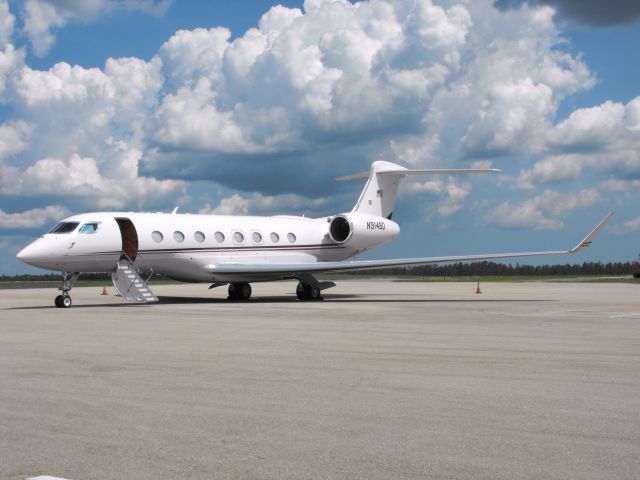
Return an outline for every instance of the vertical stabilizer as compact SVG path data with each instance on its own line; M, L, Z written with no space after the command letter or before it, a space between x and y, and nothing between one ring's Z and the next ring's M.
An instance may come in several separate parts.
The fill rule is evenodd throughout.
M405 176L404 173L407 169L399 165L390 162L382 161L376 161L372 163L367 182L353 210L354 211L378 216L390 219L394 209L397 191L400 180Z

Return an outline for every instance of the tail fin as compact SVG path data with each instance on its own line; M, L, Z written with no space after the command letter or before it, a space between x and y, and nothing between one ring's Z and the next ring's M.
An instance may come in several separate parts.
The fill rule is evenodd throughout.
M347 181L368 178L367 182L357 202L352 211L374 215L391 219L395 203L398 186L401 179L409 175L432 174L490 173L502 172L497 169L432 169L410 170L394 163L383 161L376 161L372 163L370 171L338 178L339 181Z

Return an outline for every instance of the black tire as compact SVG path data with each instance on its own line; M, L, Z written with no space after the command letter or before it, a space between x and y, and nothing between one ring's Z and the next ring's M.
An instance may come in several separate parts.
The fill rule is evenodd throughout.
M251 287L249 283L242 283L244 284L240 284L238 289L237 290L239 294L239 298L243 300L248 300L251 296L252 291Z
M59 295L55 297L54 303L57 308L63 308L62 301L63 296L61 295Z
M321 295L321 291L319 287L306 284L300 282L296 289L296 294L299 300L306 301L313 301L322 299Z
M308 290L309 299L314 300L319 300L321 297L321 292L319 288L315 286L310 286L309 285Z
M303 283L299 283L296 289L296 295L298 299L302 301L306 300L305 295L305 290L304 285Z
M238 291L237 284L231 283L228 288L228 299L231 300L237 300L238 298Z

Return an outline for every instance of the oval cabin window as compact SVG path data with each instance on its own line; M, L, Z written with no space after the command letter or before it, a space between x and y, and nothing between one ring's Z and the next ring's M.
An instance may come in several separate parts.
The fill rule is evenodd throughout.
M258 232L254 231L252 234L252 241L257 244L262 243L262 235Z
M218 231L214 233L214 236L215 240L220 243L224 242L225 238L225 236L222 232Z
M173 235L175 241L179 243L183 242L185 238L184 234L183 233L179 231L175 231Z
M277 233L273 232L270 235L271 241L275 243L278 243L280 239L279 235Z
M194 235L195 240L200 243L204 242L205 238L205 234L199 231L196 231Z
M159 243L163 241L163 235L161 232L157 231L153 231L151 235L153 240L157 243Z
M287 237L290 243L294 243L296 240L296 235L293 233L289 232L287 235Z
M243 243L244 241L244 236L241 232L237 231L233 234L234 241L237 243Z

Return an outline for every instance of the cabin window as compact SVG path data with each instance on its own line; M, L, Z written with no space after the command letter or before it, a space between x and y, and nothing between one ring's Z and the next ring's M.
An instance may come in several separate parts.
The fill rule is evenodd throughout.
M153 231L151 235L152 239L157 243L159 243L163 241L163 234L159 231Z
M179 231L175 231L173 234L173 237L176 242L181 243L184 241L185 237L183 233Z
M233 234L233 236L234 242L240 244L244 242L244 237L243 233L239 231L235 231Z
M56 234L64 234L73 232L77 227L79 224L79 222L61 222L52 229L49 233Z
M275 232L271 232L270 237L271 241L275 243L278 243L280 239L279 235Z
M220 243L224 242L225 238L225 236L222 232L218 231L214 233L214 236L215 240Z
M90 223L86 223L81 226L79 230L79 233L84 234L92 234L96 232L98 228L99 224L99 222L92 222Z
M195 240L200 243L204 242L205 238L204 232L196 231L194 235Z
M289 232L287 235L287 237L290 243L294 243L296 240L296 235L293 233Z
M257 231L253 231L252 234L252 239L253 243L258 244L262 243L263 238L261 233Z

